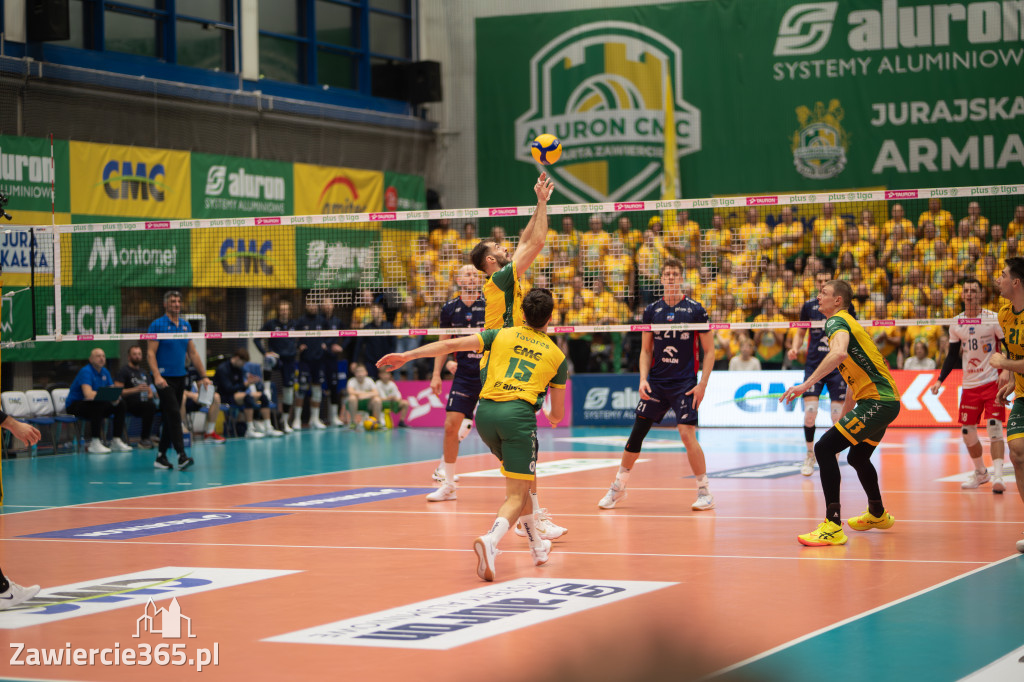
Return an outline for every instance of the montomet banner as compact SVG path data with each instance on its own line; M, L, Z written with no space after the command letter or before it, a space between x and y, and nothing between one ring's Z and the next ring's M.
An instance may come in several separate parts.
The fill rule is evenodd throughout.
M683 197L870 187L906 188L1015 183L1024 171L1024 5L1020 1L935 3L918 0L860 0L798 3L791 0L737 0L733 2L693 2L484 18L476 20L477 159L480 206L507 205L512 189L531 187L538 171L529 153L530 142L541 132L553 133L563 141L562 159L550 168L560 195L574 202L603 202L661 198L666 99L674 114Z

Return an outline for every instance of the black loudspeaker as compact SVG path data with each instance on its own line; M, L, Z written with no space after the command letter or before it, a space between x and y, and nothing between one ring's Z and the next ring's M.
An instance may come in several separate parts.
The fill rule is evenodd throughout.
M433 61L422 61L413 63L407 65L408 75L408 101L413 104L442 101L442 93L440 63Z
M38 42L68 40L70 36L69 5L67 0L26 0L27 40Z
M373 96L400 100L415 104L442 101L440 66L439 62L423 61L425 62L376 64L372 66L372 79L371 92Z

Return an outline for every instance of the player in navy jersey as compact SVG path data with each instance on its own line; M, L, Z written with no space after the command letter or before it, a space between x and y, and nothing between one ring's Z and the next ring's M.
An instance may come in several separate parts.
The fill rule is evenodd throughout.
M459 352L454 355L457 365L447 403L442 461L434 473L434 479L441 485L436 491L426 496L428 501L444 501L456 499L455 466L460 441L468 434L481 389L480 364L482 353ZM460 267L456 277L456 282L460 290L460 296L447 302L443 307L440 316L440 328L470 328L479 329L484 326L486 304L481 292L480 274L472 264ZM441 370L448 356L435 357L434 369L430 385L436 396L441 394ZM449 339L452 335L441 335L440 340Z
M341 417L343 410L343 403L341 399L342 387L347 379L339 374L339 360L344 351L337 335L337 330L342 329L342 322L334 313L334 303L332 298L327 295L321 305L321 314L324 320L324 329L333 332L324 336L325 348L323 361L324 387L327 393L327 399L330 406L330 413L329 426L343 426L344 422Z
M309 425L319 430L327 427L320 419L320 406L322 395L323 371L323 361L326 345L322 337L311 336L298 338L299 361L298 365L299 377L299 394L303 400L308 400L310 407ZM316 301L307 299L305 315L297 320L295 327L296 331L321 330L325 328L323 316L319 313L319 306ZM301 401L296 400L292 428L299 431L302 426L302 408Z
M282 430L286 433L292 433L290 422L294 396L295 378L297 366L298 343L293 337L278 337L264 340L259 338L254 340L256 347L266 358L270 358L270 379L279 387L282 407L281 414ZM265 322L260 331L278 332L295 330L295 321L291 319L291 303L282 299L278 304L278 317Z
M696 478L698 494L691 508L699 511L712 509L715 501L709 491L704 453L697 439L698 408L703 398L714 363L714 344L712 331L672 331L643 332L640 365L639 402L632 431L625 446L619 470L608 492L599 502L600 509L611 509L626 496L625 490L631 470L639 456L643 442L654 423L660 423L669 408L675 411L678 431L687 453L689 464ZM682 264L677 259L669 258L662 263L661 281L664 291L663 297L647 306L643 315L643 324L696 323L708 323L708 315L701 304L682 294ZM701 349L704 354L699 381L696 369Z
M837 368L803 395L804 415L804 429L807 452L801 471L802 476L813 476L815 466L814 443L815 424L819 405L819 399L824 386L828 386L828 394L831 402L830 411L831 420L834 425L842 416L847 386ZM804 374L805 381L814 372L829 351L829 341L822 328L812 328L808 330L808 343ZM801 310L800 321L823 321L827 318L819 310L818 299L814 298L805 302ZM803 343L804 329L797 329L788 353L789 360L795 360ZM819 290L832 279L832 273L823 269L815 274L815 284Z

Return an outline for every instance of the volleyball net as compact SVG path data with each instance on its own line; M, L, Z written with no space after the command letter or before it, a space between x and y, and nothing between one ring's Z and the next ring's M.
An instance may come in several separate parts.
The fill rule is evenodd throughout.
M867 326L942 326L962 310L959 281L967 276L981 281L985 308L1002 306L995 281L1007 256L1016 255L1024 230L1024 185L818 193L547 206L549 230L543 251L525 273L524 286L549 288L557 299L551 334L701 329L690 324L643 325L643 307L662 295L660 267L672 257L682 264L684 293L703 304L715 330L781 330L809 326L799 320L801 305L816 295L815 275L822 270L853 285L857 315ZM452 331L437 328L441 306L460 292L456 273L469 262L469 252L484 237L502 241L512 252L535 207L523 206L424 211L100 223L31 228L29 237L52 265L50 272L36 272L7 311L5 341L110 341L147 339L149 323L164 314L163 295L171 289L182 293L182 314L193 322L193 338L240 339L277 335L324 336L322 331L265 332L259 330L287 300L296 319L308 310L339 318L339 336L428 336Z

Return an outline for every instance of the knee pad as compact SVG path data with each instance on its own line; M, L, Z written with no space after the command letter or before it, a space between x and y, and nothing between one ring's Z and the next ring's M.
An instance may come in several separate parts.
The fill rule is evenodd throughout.
M972 447L980 443L977 431L977 427L972 425L973 426L966 426L962 427L962 435L964 442L968 447Z
M286 405L290 406L293 402L294 396L294 390L292 387L282 388L282 402Z
M312 402L320 403L322 396L322 388L318 385L314 385L311 389L310 393Z
M640 453L643 442L653 425L652 421L645 417L637 416L630 435L625 446L625 450L632 453Z
M830 408L830 414L832 422L836 424L843 415L843 411L842 413L844 402L832 402Z
M1000 441L1004 440L1003 429L1003 425L1001 421L994 419L989 419L987 425L987 432L991 442Z
M804 416L804 421L803 423L805 427L814 427L816 419L817 411L817 407L805 407Z

